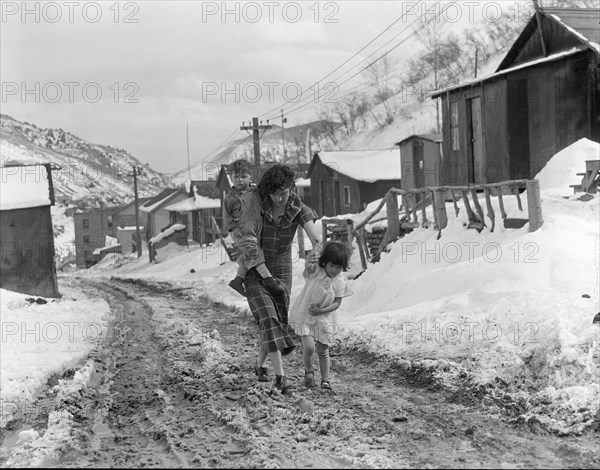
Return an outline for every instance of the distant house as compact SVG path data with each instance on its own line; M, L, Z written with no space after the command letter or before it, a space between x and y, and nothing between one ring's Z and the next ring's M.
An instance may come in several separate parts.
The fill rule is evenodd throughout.
M442 161L442 138L441 134L429 134L425 135L412 135L395 144L399 147L400 153L402 181L402 189L411 189L432 186L439 186Z
M221 217L221 203L219 199L214 199L202 196L197 193L193 196L165 207L170 214L170 218L171 224L184 223L186 226L188 238L202 245L202 244L215 242L218 236L214 229L213 218L214 218L218 228Z
M149 200L141 206L139 210L146 214L147 219L146 236L147 240L159 234L171 224L169 212L164 208L167 206L183 200L187 198L187 194L183 190L175 188L170 188L162 191L157 195ZM185 221L185 225L191 225L192 219Z
M600 44L600 9L555 9L545 8L540 11L538 24L536 14L532 17L493 74L472 79L460 85L437 91L431 97L442 99L443 121L443 162L441 176L441 184L488 183L514 179L532 178L554 154L583 137L596 141L600 141Z
M47 297L59 297L56 270L53 228L50 207L55 204L53 184L50 164L38 164L0 167L1 180L0 189L0 244L1 248L0 265L0 287L22 293Z
M334 216L342 214L355 213L362 211L369 203L384 196L391 187L401 188L401 163L398 149L387 149L385 150L369 150L318 152L314 154L308 173L311 183L310 188L311 192L312 206L320 216Z
M109 217L112 225L115 230L112 234L116 235L116 229L136 225L135 210L135 200L126 205L121 207ZM139 224L142 226L146 226L147 213L139 210L140 207L150 200L150 198L138 198L138 211Z
M106 246L106 236L115 237L116 235L113 223L112 216L121 209L118 207L99 207L101 208L83 212L75 212L74 218L76 265L79 268L87 268L99 261L98 250Z

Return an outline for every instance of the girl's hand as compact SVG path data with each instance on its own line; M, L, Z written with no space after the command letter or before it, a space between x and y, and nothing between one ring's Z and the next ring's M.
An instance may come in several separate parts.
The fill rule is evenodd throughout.
M322 312L321 308L319 308L317 304L311 304L311 305L308 310L310 315L313 316L320 315Z

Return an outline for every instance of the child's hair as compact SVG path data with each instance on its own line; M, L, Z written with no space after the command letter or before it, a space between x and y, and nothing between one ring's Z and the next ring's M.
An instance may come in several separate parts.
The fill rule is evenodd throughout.
M275 164L264 173L258 185L259 193L262 199L266 198L270 195L275 193L282 188L290 188L293 186L295 179L295 172L287 165L279 164Z
M330 241L325 244L319 259L318 264L321 268L324 268L328 262L334 265L342 267L343 271L347 271L349 264L350 254L348 246L342 242Z
M252 175L254 167L252 163L247 160L243 159L238 159L231 163L228 168L231 174L244 174L244 173Z

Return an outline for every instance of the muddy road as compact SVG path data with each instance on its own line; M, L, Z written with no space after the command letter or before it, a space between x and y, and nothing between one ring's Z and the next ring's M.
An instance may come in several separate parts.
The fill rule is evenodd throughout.
M311 468L491 468L600 468L597 430L578 437L558 437L514 421L510 404L501 404L485 396L450 393L437 385L425 372L403 368L389 358L339 346L332 350L332 391L304 388L301 346L284 360L286 371L298 388L292 396L284 396L271 389L271 383L258 383L252 369L258 345L257 330L249 315L209 301L194 290L174 288L168 284L73 278L80 287L108 300L115 318L100 348L92 354L95 370L91 384L77 396L55 401L52 409L72 414L72 428L53 459L47 459L43 464L56 467L96 467Z

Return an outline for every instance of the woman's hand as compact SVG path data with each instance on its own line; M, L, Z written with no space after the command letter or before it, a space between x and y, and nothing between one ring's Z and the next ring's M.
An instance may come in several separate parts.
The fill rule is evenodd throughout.
M323 309L319 308L318 304L311 304L311 305L308 310L310 315L312 316L316 316L322 314L322 310Z

